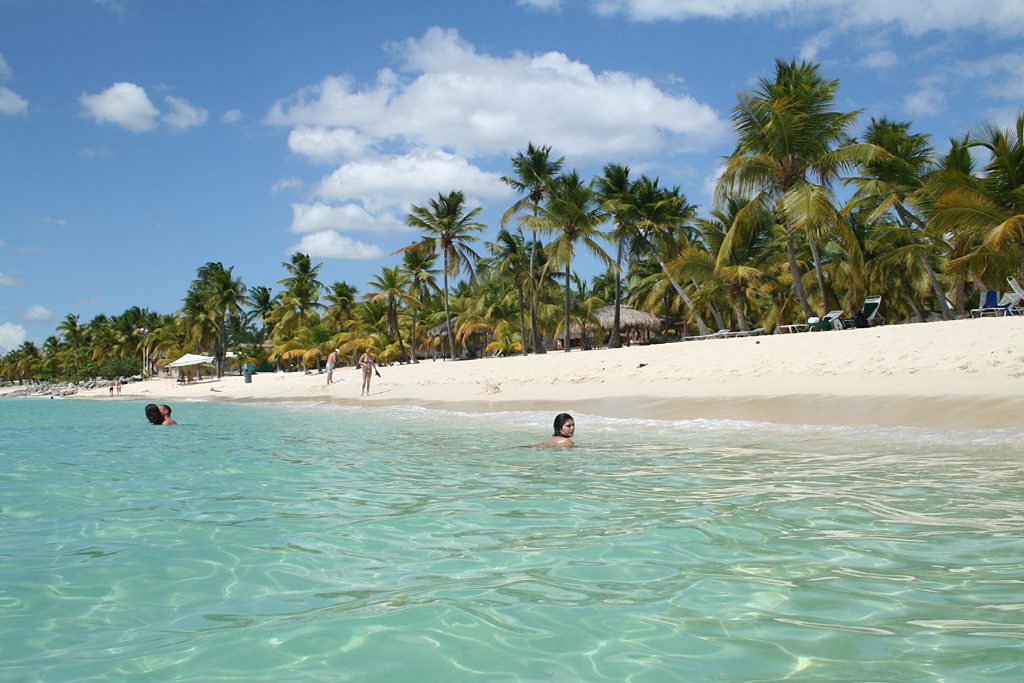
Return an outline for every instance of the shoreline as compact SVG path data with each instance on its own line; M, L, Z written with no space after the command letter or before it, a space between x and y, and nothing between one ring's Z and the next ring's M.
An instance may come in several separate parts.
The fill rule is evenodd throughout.
M350 367L335 370L336 384L327 388L325 373L257 373L248 385L238 375L181 386L166 377L125 385L122 397L172 403L183 400L254 401L326 401L343 405L389 406L410 405L474 412L513 410L575 411L610 417L662 419L729 419L794 424L835 424L984 429L1024 427L1024 317L972 319L825 332L705 340L633 347L456 361L430 360L381 368L381 378L374 377L371 397L359 398L360 372ZM109 399L106 389L79 392L74 398Z

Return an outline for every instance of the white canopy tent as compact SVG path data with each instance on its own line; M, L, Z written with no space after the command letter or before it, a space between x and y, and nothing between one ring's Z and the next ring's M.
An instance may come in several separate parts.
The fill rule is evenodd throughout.
M187 354L167 365L168 368L183 367L204 364L212 364L215 360L215 356L203 356L195 354Z

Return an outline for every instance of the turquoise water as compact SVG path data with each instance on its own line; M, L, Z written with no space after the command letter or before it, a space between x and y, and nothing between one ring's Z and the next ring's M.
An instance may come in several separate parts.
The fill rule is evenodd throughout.
M465 415L425 410L185 403L174 405L179 427L150 427L138 402L2 399L0 417L0 680L289 681L995 681L1024 680L1024 431L960 432L606 419L577 414L577 448L569 451L516 447L543 439L552 415L528 413Z

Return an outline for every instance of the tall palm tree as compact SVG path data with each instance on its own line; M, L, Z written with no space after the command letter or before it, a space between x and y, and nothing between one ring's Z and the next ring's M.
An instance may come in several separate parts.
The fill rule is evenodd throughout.
M803 233L813 254L817 253L816 239L839 223L830 186L841 171L857 162L870 160L877 151L871 144L851 144L848 132L860 112L841 112L833 110L838 81L824 78L814 63L777 60L774 79L761 78L756 90L739 93L732 120L739 139L735 150L726 160L724 171L716 189L716 197L720 199L727 195L752 196L767 209L774 210L786 230L787 259L796 295L806 316L814 315L804 290L796 255L796 234ZM824 298L824 282L816 257L814 266Z
M656 259L664 274L698 326L700 335L710 334L710 330L690 297L668 267L666 256L658 247L657 242L670 243L685 223L694 217L695 210L678 187L668 188L661 187L657 178L651 179L644 175L632 184L629 196L620 203L620 209L629 217L624 225L630 226L634 234L636 246L644 248ZM676 257L674 252L669 258Z
M258 321L261 341L265 341L269 335L272 315L275 304L274 296L270 288L260 285L249 288L244 302L250 307L245 317L246 325Z
M615 272L614 307L613 324L608 346L612 348L621 348L621 326L620 322L622 294L621 285L622 260L627 239L632 235L632 229L628 222L629 213L626 209L632 184L630 180L630 170L628 166L617 164L607 164L603 170L603 175L597 178L597 190L606 210L612 216L615 228L611 236L616 247Z
M484 225L474 220L481 210L479 206L467 212L465 198L461 191L453 191L446 195L439 193L437 199L431 199L426 207L413 205L406 217L406 225L422 230L422 240L397 250L403 252L415 249L426 249L432 253L440 253L443 260L445 317L451 359L455 360L455 345L452 327L449 300L449 275L457 275L464 266L472 276L475 263L479 257L469 244L479 238L472 233L482 231Z
M398 318L398 311L399 303L410 305L410 297L405 291L410 279L401 267L396 266L392 268L384 267L381 273L373 276L368 284L372 291L366 295L366 299L385 302L387 307L387 317L388 333L396 336L399 346L400 358L408 358L401 335Z
M560 173L564 157L551 160L551 146L535 147L532 142L528 144L526 152L518 152L511 160L514 176L503 176L500 180L524 196L506 211L502 218L501 225L505 226L512 217L528 209L536 220L541 204L552 180ZM531 327L531 340L530 345L534 354L546 352L538 337L536 313L538 299L536 290L531 290L530 305ZM536 249L531 247L537 243L536 230L533 230L530 242L530 284L536 282Z
M520 337L522 341L521 350L524 357L528 353L525 342L527 338L525 322L525 300L524 293L529 273L529 264L530 258L522 234L510 232L503 228L497 234L496 241L487 243L499 273L510 277L516 288L518 300Z
M343 281L336 281L328 288L329 292L325 298L328 304L326 314L335 320L340 327L352 317L352 312L358 291L355 287Z
M908 246L924 268L943 319L952 318L944 291L936 276L933 260L942 241L930 240L922 211L918 209L918 202L925 200L924 185L933 166L933 151L927 134L910 133L911 122L895 122L883 117L879 119L872 118L863 136L865 141L887 152L886 156L873 159L862 165L860 174L851 180L858 188L847 207L858 206L873 209L866 219L870 222L894 213L898 225L908 233Z
M598 229L605 219L605 215L597 196L590 184L583 182L576 170L558 177L551 183L549 196L537 215L529 217L527 221L532 228L556 234L554 240L548 245L550 265L557 265L564 268L565 286L563 335L564 351L570 352L571 275L572 263L577 243L581 242L592 254L609 264L611 260L597 241L604 236Z
M301 325L307 313L311 311L318 311L325 308L319 301L324 285L317 278L323 264L313 265L309 256L299 251L292 255L290 262L280 264L288 271L288 276L278 281L284 288L279 298L279 304L273 315L276 324L283 327L284 334L288 335Z
M225 268L221 262L209 262L197 269L197 276L192 285L192 289L197 295L199 305L207 309L209 317L213 320L216 338L215 355L218 377L223 377L223 368L227 350L227 324L226 319L229 314L242 315L241 305L245 300L245 287L241 279L232 277L233 267Z
M404 252L402 267L408 279L407 290L409 305L411 312L411 325L410 346L411 362L417 363L417 337L416 332L419 310L431 293L437 290L436 279L437 271L433 269L436 263L437 255L424 249L414 249Z
M936 202L934 220L938 228L966 233L978 239L983 248L1002 252L1016 260L1015 270L1018 277L1024 278L1024 112L1017 116L1014 126L1007 129L999 129L993 126L982 126L975 129L968 135L968 147L985 149L991 157L982 169L981 178L966 178L943 194Z

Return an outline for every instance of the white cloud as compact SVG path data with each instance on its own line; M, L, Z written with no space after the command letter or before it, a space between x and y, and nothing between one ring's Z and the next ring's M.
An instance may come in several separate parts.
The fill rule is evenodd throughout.
M516 0L515 5L543 11L558 11L562 9L564 4L564 0Z
M24 282L12 275L0 272L0 286L19 287L23 286Z
M163 100L170 106L170 111L161 118L164 123L178 130L183 130L205 124L208 118L208 111L200 107L196 107L186 100L167 95Z
M376 216L372 215L362 207L355 204L346 204L339 206L333 206L318 202L313 204L292 204L293 220L290 229L294 232L309 232L329 230L356 231L367 233L383 233L404 231L409 229L391 213L383 213Z
M911 115L930 116L937 114L940 110L944 102L944 96L941 90L931 87L925 87L914 92L908 94L904 99L903 107L906 113Z
M853 6L846 0L590 0L596 13L607 16L622 15L632 20L648 22L670 20L712 19L716 20L778 18L785 21L826 22L839 27L859 27L895 26L907 34L916 36L932 31L958 31L978 29L1004 35L1024 35L1024 4L1016 0L988 0L982 5L960 0L860 0Z
M392 70L381 70L374 85L361 89L347 76L332 76L273 105L266 119L272 124L325 129L353 129L372 143L385 142L407 146L444 148L466 157L513 153L529 141L557 143L559 153L587 159L605 159L626 154L665 153L708 148L728 136L728 124L710 107L688 96L669 93L648 79L621 72L597 72L559 52L532 55L520 53L504 58L479 53L453 30L431 28L422 37L394 46L403 62L404 77Z
M238 109L232 109L222 114L221 119L222 123L232 124L236 123L242 120L243 116L242 112Z
M112 153L109 148L101 147L96 148L88 147L89 148L84 148L79 151L79 156L88 159L100 159L109 157Z
M0 53L0 80L7 80L13 77L13 71L6 61L2 53Z
M27 330L20 325L9 323L2 323L0 326L0 353L6 353L18 347L27 340Z
M41 219L43 223L54 225L61 227L66 227L68 223L67 219L58 217L45 217Z
M274 182L271 188L272 194L277 194L286 190L297 189L302 187L302 182L299 178L293 177L289 177L280 179Z
M380 258L385 255L382 249L375 245L360 242L339 234L332 230L328 230L305 235L299 243L291 247L286 251L286 255L302 252L314 257L354 260L366 260Z
M99 123L113 123L136 133L145 132L154 129L159 112L149 99L144 89L137 85L125 82L118 82L102 92L94 95L83 93L80 98L84 115L93 119Z
M317 162L328 162L357 157L367 148L367 142L356 129L348 128L337 128L331 129L320 126L298 126L290 132L288 139L289 148L294 152Z
M4 86L0 85L0 113L7 115L22 115L27 113L28 109L28 103L25 99Z
M501 182L499 174L482 171L461 157L437 150L420 150L407 155L353 162L343 165L321 181L315 192L319 198L337 201L358 200L368 211L375 212L385 209L396 209L404 213L412 203L420 204L439 192L462 191L470 203L477 203L487 199L503 199L511 196L511 190Z
M991 56L982 60L957 62L953 68L952 78L976 80L986 84L985 94L994 99L1024 101L1024 51Z
M52 312L48 309L41 305L37 304L30 307L24 312L23 317L26 320L36 322L44 322L52 319Z
M76 307L97 306L103 303L102 299L90 297L76 299L71 301L71 305Z
M800 54L801 58L807 60L817 60L819 52L828 47L832 40L834 32L830 30L824 30L819 32L807 39L801 47Z
M895 66L899 63L899 59L895 52L887 49L879 49L871 52L864 57L860 63L868 68L883 69Z

